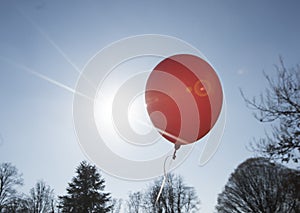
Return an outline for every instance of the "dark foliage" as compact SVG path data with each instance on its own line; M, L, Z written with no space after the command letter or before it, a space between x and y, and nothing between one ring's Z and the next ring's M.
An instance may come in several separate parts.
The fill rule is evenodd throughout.
M252 158L239 165L235 171L231 175L227 183L223 192L218 197L218 203L216 208L219 213L246 213L250 212L263 213L295 213L299 212L300 206L300 171L290 169L279 164L271 163L266 158Z
M89 164L85 161L82 161L76 171L76 175L69 184L67 188L67 195L59 197L60 203L58 207L60 208L62 212L83 213L90 213L94 212L101 213L109 212L111 207L107 204L110 202L110 193L104 192L105 184L104 180L95 166Z

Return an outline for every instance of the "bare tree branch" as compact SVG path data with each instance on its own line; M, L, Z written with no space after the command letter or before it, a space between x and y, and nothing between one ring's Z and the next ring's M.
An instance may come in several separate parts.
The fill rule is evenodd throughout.
M17 168L10 163L1 163L0 166L0 213L4 207L9 203L11 199L13 199L16 194L16 187L21 185L23 184L23 180L22 175L18 172Z
M160 213L186 213L199 212L199 208L200 202L196 194L194 187L187 186L184 182L182 177L174 174L169 174L169 178L157 203L156 204L156 199L159 192L162 180L161 178L155 180L145 191L130 193L129 198L127 202L127 208L129 213L151 213L155 212Z
M276 163L271 163L268 159L260 158L251 158L240 164L237 168L231 175L222 193L219 194L216 208L219 213L245 213L249 212L272 213L290 212L294 213L298 212L300 205L300 196L298 188L300 187L299 176L300 178L300 172L296 170L293 170Z
M261 139L252 141L250 144L252 150L275 160L280 160L283 162L288 162L291 160L297 164L300 159L300 67L298 66L288 70L284 64L282 58L280 58L280 66L275 66L276 74L276 78L272 78L264 72L264 77L266 78L268 85L264 92L260 94L259 99L256 96L251 99L247 98L242 90L240 90L241 95L245 102L248 108L252 109L254 112L254 117L261 122L268 122L272 123L271 128L271 133L265 135L267 136Z

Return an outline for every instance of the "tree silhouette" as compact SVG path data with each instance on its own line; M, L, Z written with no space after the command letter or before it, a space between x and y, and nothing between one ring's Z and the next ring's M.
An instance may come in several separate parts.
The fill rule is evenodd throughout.
M84 213L97 212L102 213L109 212L110 208L112 207L108 205L110 198L110 194L103 191L105 187L105 180L101 176L99 172L96 167L84 161L78 166L76 170L76 175L68 185L67 190L67 195L59 197L60 202L58 207L63 211L61 212Z
M112 213L120 213L122 205L122 199L112 198L110 202L110 204L111 208L109 212Z
M2 213L31 213L31 212L28 207L28 200L26 196L24 195L18 195L9 200L5 207L1 212Z
M141 211L141 207L142 201L143 196L141 192L133 192L135 193L130 192L129 197L129 199L127 201L128 212L133 213L139 213Z
M163 189L160 197L157 203L156 202L157 196L159 193L162 181L162 178L156 179L145 191L141 192L130 193L127 203L128 212L133 213L139 212L146 213L154 213L152 212L161 213L188 213L199 212L199 206L200 202L193 187L187 186L184 182L182 177L178 175L173 174L169 174L166 184Z
M49 186L43 181L42 182L41 180L36 183L35 187L31 188L29 197L27 198L28 208L30 212L35 213L51 213L55 211L55 202L53 189Z
M15 198L16 194L16 187L21 185L23 184L23 180L22 175L18 172L17 168L10 163L1 163L0 166L0 212L4 209L6 205L7 205Z
M264 74L268 84L268 88L266 88L265 92L261 94L259 99L254 97L252 100L246 98L242 91L240 91L248 107L255 111L254 116L261 122L270 122L273 124L271 133L267 134L266 138L263 138L258 141L251 142L251 148L265 156L275 159L279 159L283 162L288 162L292 160L297 163L300 159L300 66L297 66L291 69L287 69L284 64L281 58L280 61L280 66L275 67L277 74L275 80L266 74Z
M5 213L54 213L55 211L55 202L53 190L43 181L38 181L35 186L36 187L31 188L29 195L23 194L19 194L15 196L11 199L9 201L2 212Z
M236 170L231 175L222 193L218 197L218 203L216 208L219 213L244 213L248 212L265 213L279 213L284 212L293 213L297 213L300 208L300 191L299 193L300 186L300 171L290 169L279 164L272 163L264 158L253 158L247 160L238 166Z

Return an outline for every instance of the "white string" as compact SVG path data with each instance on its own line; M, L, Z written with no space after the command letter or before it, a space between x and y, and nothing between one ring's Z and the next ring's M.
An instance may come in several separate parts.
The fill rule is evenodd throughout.
M156 200L155 204L157 204L158 201L160 197L166 181L168 173L168 171L166 171L166 161L173 155L170 155L166 157L164 163L164 175L162 183L158 194ZM173 161L170 161L170 165L171 163Z
M162 183L158 194L156 200L155 204L157 204L158 201L160 197L166 181L168 177L168 174L169 170L171 167L172 162L176 159L176 152L180 147L180 145L175 145L175 147L173 155L170 155L165 158L164 163L164 175ZM171 157L172 157L172 159L169 164L168 169L167 171L166 168L166 164L167 160Z

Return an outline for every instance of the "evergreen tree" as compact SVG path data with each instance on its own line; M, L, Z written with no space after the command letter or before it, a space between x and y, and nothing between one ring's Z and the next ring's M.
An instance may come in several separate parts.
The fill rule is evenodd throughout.
M105 180L101 176L99 172L96 167L90 164L85 161L82 161L76 171L76 175L68 185L67 189L67 195L59 197L60 203L58 207L64 212L81 213L90 213L94 212L101 213L109 212L111 207L108 204L110 200L110 193L104 192L105 184Z

